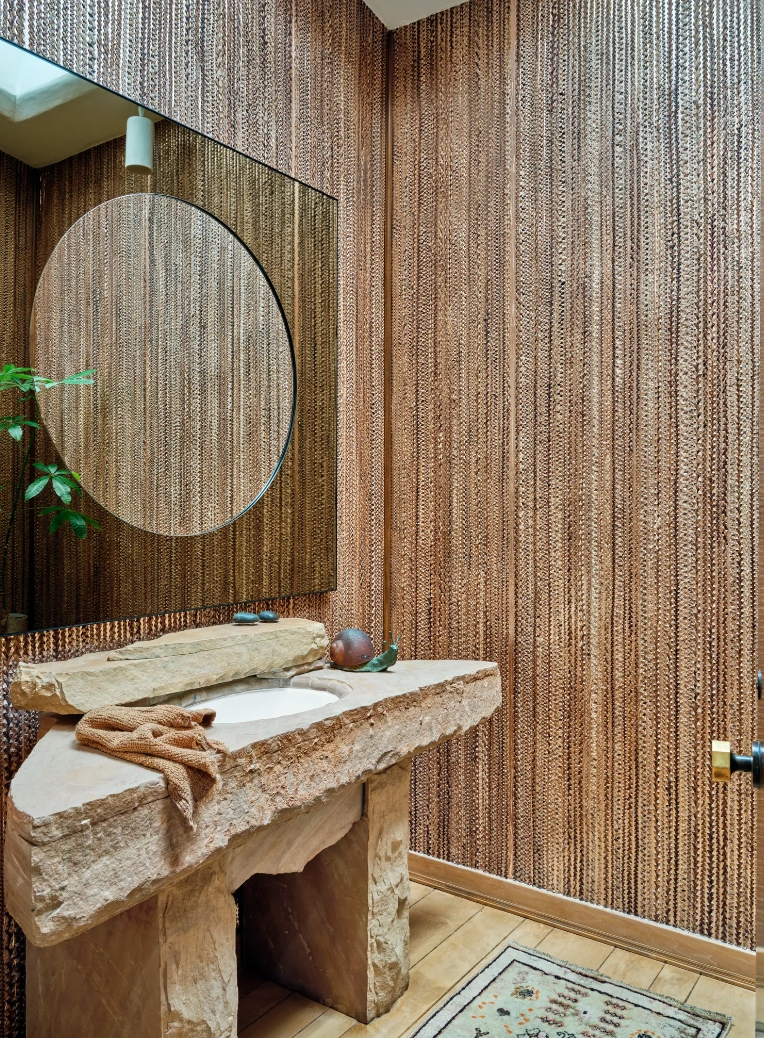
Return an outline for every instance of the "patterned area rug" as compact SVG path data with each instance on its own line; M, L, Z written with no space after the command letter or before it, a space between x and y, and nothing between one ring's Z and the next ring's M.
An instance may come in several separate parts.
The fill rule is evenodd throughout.
M689 1006L609 979L595 972L567 964L544 954L514 945L510 945L437 1011L417 1030L412 1038L530 1038L724 1038L732 1022L725 1016Z

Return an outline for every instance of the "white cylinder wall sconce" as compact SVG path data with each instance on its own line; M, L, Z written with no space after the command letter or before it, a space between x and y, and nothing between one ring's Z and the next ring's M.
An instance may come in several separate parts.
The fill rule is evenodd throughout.
M152 121L143 114L143 109L139 107L139 114L128 118L127 123L125 155L125 169L131 172L147 175L153 172L153 157L154 125Z

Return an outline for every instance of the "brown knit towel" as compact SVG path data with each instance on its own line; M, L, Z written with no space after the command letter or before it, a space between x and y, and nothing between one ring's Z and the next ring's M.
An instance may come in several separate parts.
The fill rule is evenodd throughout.
M215 710L206 708L188 710L174 705L159 705L151 707L124 707L116 706L90 711L81 718L75 730L77 740L81 743L122 759L162 772L167 779L169 795L191 827L195 828L193 817L196 805L210 794L218 779L219 755L228 756L228 750L223 743L209 738L204 728L214 722Z

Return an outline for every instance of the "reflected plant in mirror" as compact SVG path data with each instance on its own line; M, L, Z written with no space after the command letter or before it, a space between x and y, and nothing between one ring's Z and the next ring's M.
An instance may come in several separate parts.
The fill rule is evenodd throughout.
M38 498L48 489L59 501L39 508L39 514L48 519L50 532L54 533L67 524L78 538L85 539L89 526L100 530L100 523L73 507L73 496L81 494L79 474L52 464L31 462L36 433L40 426L39 393L58 387L77 387L93 385L95 369L78 372L58 380L51 379L39 374L31 368L7 364L0 371L0 393L14 393L14 410L21 408L16 414L0 416L0 433L6 433L22 453L21 462L13 484L10 510L0 514L4 526L2 557L0 564L0 602L3 626L10 634L26 630L26 615L9 609L7 580L8 560L15 524L25 502ZM35 479L24 487L31 472L36 472Z

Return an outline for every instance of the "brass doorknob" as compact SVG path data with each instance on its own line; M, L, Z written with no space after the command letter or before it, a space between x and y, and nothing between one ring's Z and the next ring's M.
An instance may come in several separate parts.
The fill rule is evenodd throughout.
M732 773L731 764L731 746L730 742L715 740L712 743L711 759L712 771L712 780L719 782L730 782Z
M713 740L711 754L712 776L714 781L728 783L735 772L743 771L752 773L754 785L759 786L761 782L764 758L764 744L760 742L754 743L752 755L748 756L731 753L731 745L728 741Z

